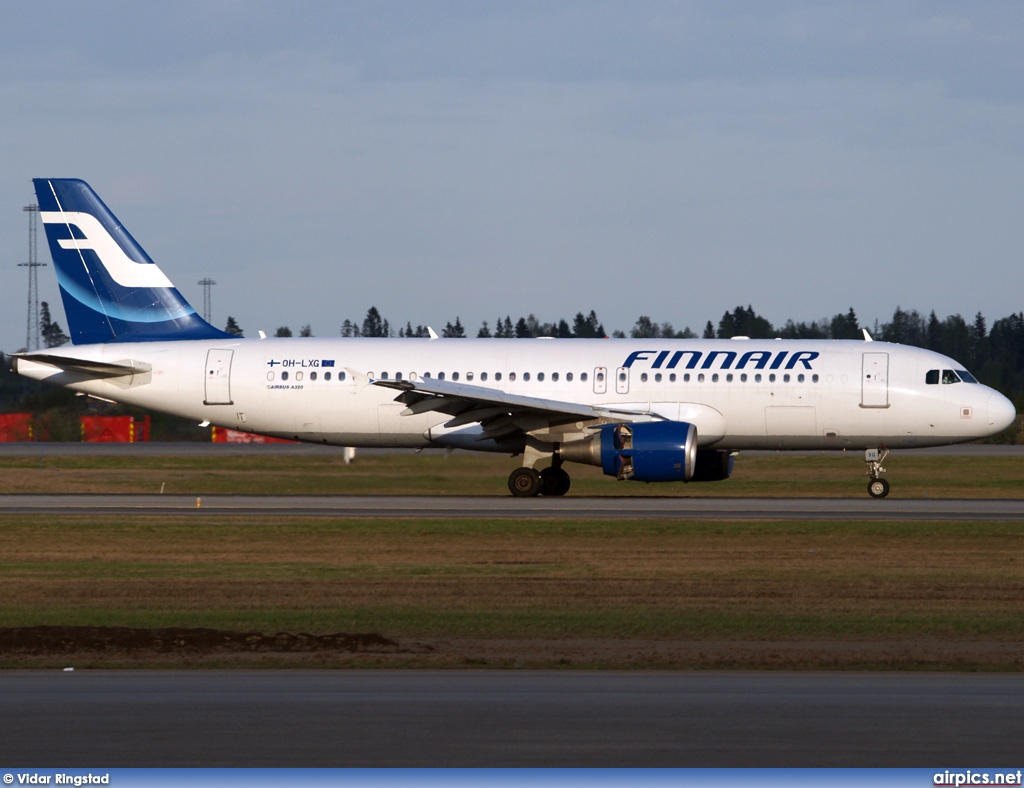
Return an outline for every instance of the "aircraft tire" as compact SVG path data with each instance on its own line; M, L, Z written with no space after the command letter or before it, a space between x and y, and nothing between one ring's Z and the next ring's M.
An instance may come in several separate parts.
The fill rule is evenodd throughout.
M541 483L541 494L549 496L563 496L568 492L571 482L570 475L563 469L550 467L540 471Z
M526 467L520 467L512 471L508 479L508 487L513 496L520 497L532 497L538 495L541 491L542 485L541 476L535 469Z
M889 492L890 486L887 480L879 478L880 479L873 479L869 482L868 491L871 496L875 498L883 498L887 496Z

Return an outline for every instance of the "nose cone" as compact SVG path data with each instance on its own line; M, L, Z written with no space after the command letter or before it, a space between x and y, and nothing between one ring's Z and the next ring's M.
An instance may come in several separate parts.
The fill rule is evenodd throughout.
M1016 418L1016 411L1012 402L1001 394L994 392L990 395L988 402L988 421L992 434L1003 431L1012 425Z

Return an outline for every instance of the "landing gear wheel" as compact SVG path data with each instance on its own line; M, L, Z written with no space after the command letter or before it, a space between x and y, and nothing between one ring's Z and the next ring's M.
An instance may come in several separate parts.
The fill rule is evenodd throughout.
M571 479L568 473L564 470L560 468L549 467L544 469L540 472L541 486L541 494L548 496L563 496L569 491Z
M541 476L535 469L527 467L520 467L512 471L508 479L508 486L511 493L517 497L532 497L541 492L542 485Z
M869 494L875 498L883 498L887 496L889 492L890 486L887 480L880 478L876 479L873 479L869 482L868 489Z

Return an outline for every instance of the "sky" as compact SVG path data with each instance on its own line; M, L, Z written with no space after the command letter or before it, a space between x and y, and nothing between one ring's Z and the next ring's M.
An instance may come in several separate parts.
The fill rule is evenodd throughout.
M1024 310L1024 4L1017 2L726 2L469 0L338 2L208 0L161 2L39 0L5 4L0 37L0 351L25 346L27 311L28 204L35 203L31 177L85 178L191 303L202 309L201 278L212 277L212 322L222 328L230 314L249 335L309 324L316 336L337 336L345 318L360 323L373 305L394 327L462 322L473 335L484 320L535 314L543 323L594 310L606 329L628 331L640 315L698 331L740 304L776 323L818 320L854 308L863 325L889 321L896 308L997 319ZM52 266L39 269L40 296L67 329ZM41 226L38 258L51 262Z

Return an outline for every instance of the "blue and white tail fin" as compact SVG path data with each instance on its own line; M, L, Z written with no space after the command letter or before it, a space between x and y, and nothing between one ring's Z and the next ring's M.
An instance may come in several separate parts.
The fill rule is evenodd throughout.
M39 208L57 275L72 342L78 344L167 340L218 339L232 336L215 328L202 319L112 213L86 182L75 179L34 179Z

